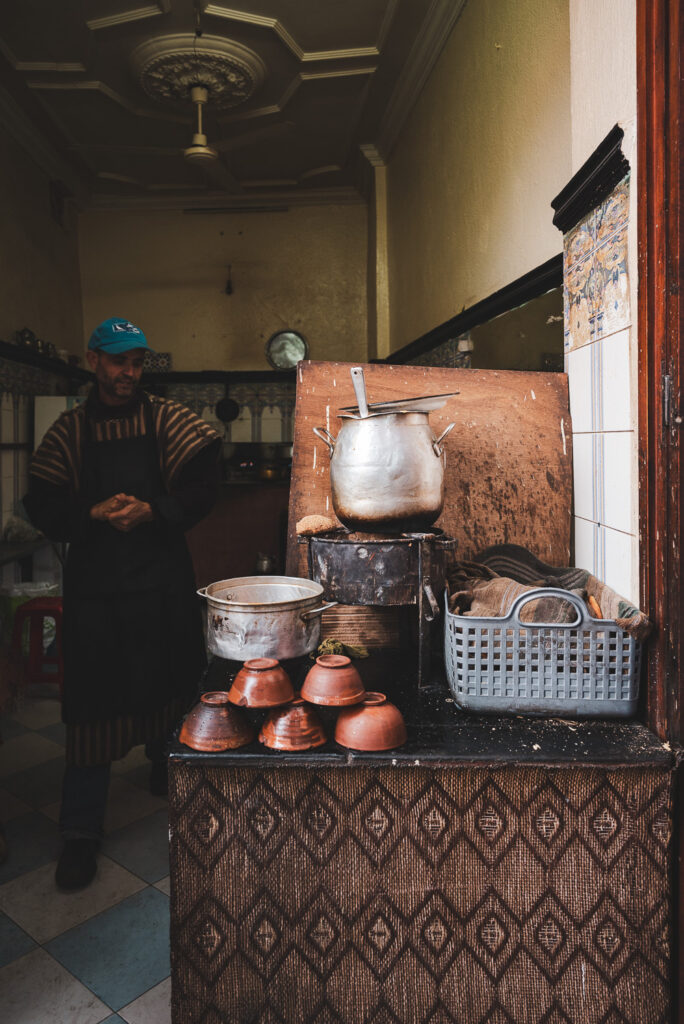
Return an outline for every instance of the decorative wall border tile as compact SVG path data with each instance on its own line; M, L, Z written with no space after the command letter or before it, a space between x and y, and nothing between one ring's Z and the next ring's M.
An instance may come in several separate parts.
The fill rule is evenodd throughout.
M627 258L628 248L629 174L600 205L564 235L564 331L566 352L621 330L630 323L629 282Z

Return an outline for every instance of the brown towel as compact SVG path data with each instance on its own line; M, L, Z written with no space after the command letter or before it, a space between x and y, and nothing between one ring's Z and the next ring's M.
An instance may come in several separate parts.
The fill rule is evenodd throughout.
M484 617L497 617L506 615L517 597L521 594L541 587L554 587L567 590L584 600L590 596L595 598L605 619L612 620L636 640L642 643L653 628L647 616L586 570L570 567L553 567L545 564L530 552L518 545L495 545L478 554L473 561L454 563L448 574L450 610L457 614ZM537 622L573 622L577 616L574 606L556 597L541 597L524 606L520 616L522 621Z

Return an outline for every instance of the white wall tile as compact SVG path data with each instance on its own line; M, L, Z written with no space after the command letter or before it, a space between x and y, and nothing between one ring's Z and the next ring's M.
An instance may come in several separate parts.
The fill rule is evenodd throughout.
M574 516L573 523L574 531L575 565L580 568L585 569L595 574L595 536L598 526L593 522Z
M30 406L28 395L18 395L18 428L17 441L21 443L26 443L29 438Z
M279 409L275 408L272 410L266 409L262 415L261 420L261 441L269 443L277 443L282 441L283 425L283 419L282 414Z
M636 561L635 554L637 538L631 535L607 528L602 528L603 540L605 551L605 573L603 577L604 582L619 594L638 606L639 594L638 579L634 570Z
M591 359L593 345L586 345L569 352L567 358L567 370L569 378L569 398L573 432L590 432L593 428L592 420Z
M14 429L14 417L12 396L6 392L0 392L0 440L4 443L11 443L15 442Z
M633 532L636 519L636 510L632 506L634 489L632 485L634 472L633 457L633 434L629 432L608 433L603 436L604 452L603 481L603 514L602 525L627 533Z
M575 515L588 520L593 520L595 513L595 499L594 456L593 452L594 442L594 434L573 434L573 455L574 511Z
M252 442L252 418L251 411L244 406L238 418L230 424L230 440L237 443L246 442Z
M0 477L2 477L3 481L12 482L14 478L14 451L2 451L0 454Z
M632 429L630 406L630 330L626 329L597 342L601 355L601 382L602 430L607 431L627 431Z

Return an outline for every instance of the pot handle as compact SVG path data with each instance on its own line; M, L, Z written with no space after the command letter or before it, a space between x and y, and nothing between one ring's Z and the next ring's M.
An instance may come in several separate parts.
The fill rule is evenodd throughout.
M320 615L325 611L332 607L336 606L338 604L337 600L332 602L328 602L317 608L307 610L300 613L300 618L306 622Z
M336 439L326 428L313 427L312 429L314 434L325 443L328 448L330 456L333 455Z
M205 587L201 587L196 591L197 595L201 597L206 599L208 597L207 592L207 588Z
M431 622L440 615L440 608L437 602L431 587L430 582L426 579L423 584L424 593L431 611L425 610L424 615L426 621Z
M455 422L453 422L447 426L440 436L432 441L432 446L436 456L440 458L443 453L443 448L439 445L447 436L455 426Z

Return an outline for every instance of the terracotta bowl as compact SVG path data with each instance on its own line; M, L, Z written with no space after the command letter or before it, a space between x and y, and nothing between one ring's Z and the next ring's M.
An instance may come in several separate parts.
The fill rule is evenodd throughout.
M303 751L323 745L328 740L322 724L314 709L299 696L284 707L269 711L262 726L259 736L259 741L269 748L284 751Z
M212 691L202 695L198 704L193 707L184 720L179 735L180 742L194 749L201 751L218 752L243 746L254 740L254 731L251 725L241 713L231 706L228 700L228 693L224 691Z
M365 751L381 751L394 749L404 744L407 738L406 728L402 715L396 706L389 702L384 694L369 691L361 704L341 711L338 716L335 731L335 741L345 747Z
M267 708L286 704L294 698L295 693L288 675L277 660L270 658L257 658L246 661L236 676L228 695L229 700L234 704L244 707L255 708Z
M360 676L348 657L332 654L319 656L314 665L309 671L302 686L301 695L304 700L318 705L341 706L356 704L363 700L366 692Z

